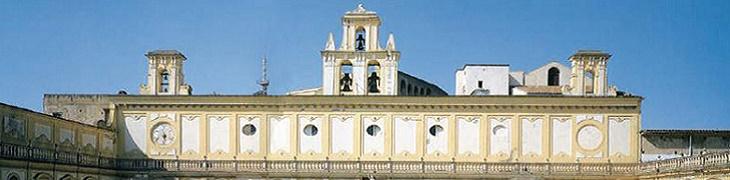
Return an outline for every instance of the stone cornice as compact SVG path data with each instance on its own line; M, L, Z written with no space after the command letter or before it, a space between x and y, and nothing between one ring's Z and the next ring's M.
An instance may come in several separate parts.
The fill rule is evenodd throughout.
M254 110L269 111L322 111L331 112L335 111L348 112L400 112L409 111L484 112L521 112L525 113L536 112L583 112L587 111L612 113L639 113L641 98L637 97L534 97L512 96L480 97L462 97L458 96L436 97L371 96L266 96L262 97L258 96L115 96L110 98L110 102L122 108L129 109L174 109L179 110L214 109L226 111Z

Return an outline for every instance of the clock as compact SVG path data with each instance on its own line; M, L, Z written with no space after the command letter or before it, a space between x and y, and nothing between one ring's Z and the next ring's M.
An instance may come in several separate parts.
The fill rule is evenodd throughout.
M165 124L160 124L154 127L154 128L152 132L152 139L155 144L162 145L167 145L172 144L175 138L174 130L170 124L164 123Z

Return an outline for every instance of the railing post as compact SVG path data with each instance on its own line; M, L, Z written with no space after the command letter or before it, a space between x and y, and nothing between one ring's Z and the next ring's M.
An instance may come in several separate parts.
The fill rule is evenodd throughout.
M388 158L389 168L389 173L391 173L392 175L393 171L393 162L391 158L391 157Z
M233 157L234 160L235 172L238 172L239 170L238 163L238 159L237 161L236 156Z
M455 158L452 157L451 167L452 171L452 173L454 173L455 175L456 171L456 163Z
M424 173L425 173L426 169L425 171L425 161L423 157L420 158L421 162L421 172Z
M299 161L297 161L297 157L295 156L293 157L294 163L294 172L299 172Z
M331 172L330 169L330 163L328 155L326 158L325 156L325 164L326 162L325 166L326 172L330 173Z
M204 162L203 163L204 167L204 171L206 171L207 173L208 169L208 165L209 167L207 156L204 156Z
M363 173L362 163L360 159L360 157L357 157L358 172L359 174Z
M178 155L174 156L176 157L175 162L176 166L176 170L179 171L180 171L180 165L179 156Z
M269 172L268 163L267 157L265 155L263 159L264 161L263 160L264 165L263 163L264 167L264 172Z

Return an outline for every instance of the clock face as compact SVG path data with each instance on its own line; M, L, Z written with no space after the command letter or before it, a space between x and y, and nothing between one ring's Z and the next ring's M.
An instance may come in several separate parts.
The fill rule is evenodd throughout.
M162 145L167 145L172 144L175 138L174 131L171 125L167 124L161 124L156 126L153 130L152 135L152 139L155 144Z

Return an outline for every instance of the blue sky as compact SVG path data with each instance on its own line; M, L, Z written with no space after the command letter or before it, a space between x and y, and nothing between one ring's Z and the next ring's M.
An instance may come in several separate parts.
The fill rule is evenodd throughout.
M260 57L267 55L270 60L271 92L281 94L290 90L320 86L321 82L321 65L319 52L324 46L328 32L333 32L337 41L341 40L340 17L361 2L370 10L378 12L382 20L381 34L394 33L397 47L402 53L400 65L401 70L438 84L448 92L454 93L454 70L466 63L507 63L512 70L531 70L553 59L567 65L567 58L578 49L601 49L614 55L609 63L609 82L628 92L645 97L642 107L643 128L683 128L730 129L729 89L730 83L730 1L570 1L349 1L331 0L324 1L137 1L0 1L0 101L41 111L43 93L114 93L122 88L137 94L139 85L145 81L146 61L143 53L156 49L178 49L188 57L185 68L186 79L194 88L194 94L251 94L257 90L256 82L260 75ZM387 37L379 39L384 43Z

